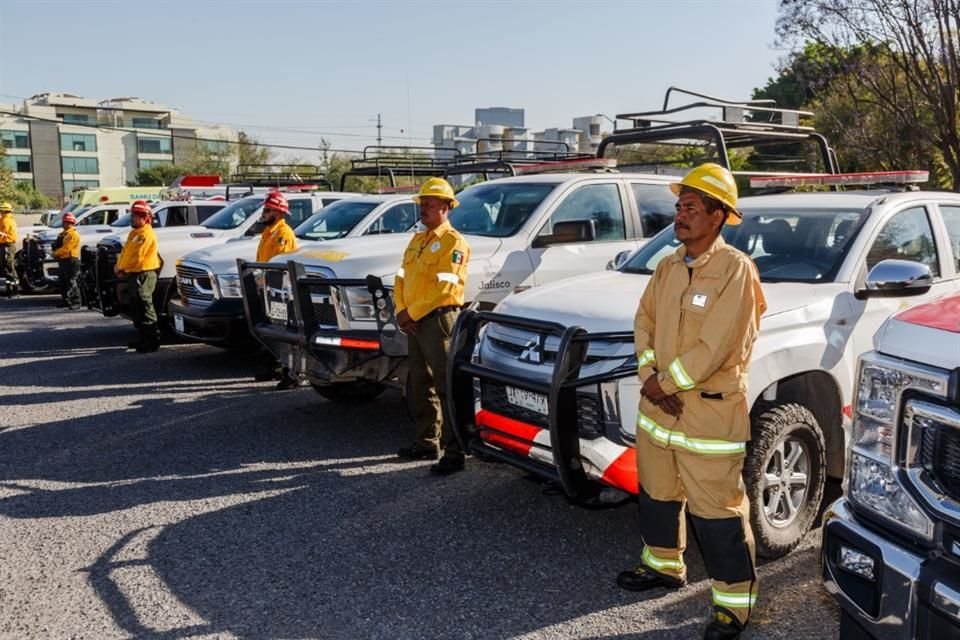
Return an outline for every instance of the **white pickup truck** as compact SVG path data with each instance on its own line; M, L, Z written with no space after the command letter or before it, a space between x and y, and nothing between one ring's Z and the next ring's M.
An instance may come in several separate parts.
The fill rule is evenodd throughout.
M168 308L176 334L190 339L224 347L243 347L252 343L245 318L238 273L237 259L254 259L256 252L256 243L253 239L209 247L184 255L176 264L178 295L169 301ZM360 238L386 234L406 234L420 217L418 211L410 196L368 195L349 198L329 204L294 229L302 255L312 249L322 251L321 243L337 239Z
M841 607L840 637L909 640L935 640L960 637L960 435L960 295L953 295L913 307L890 318L874 337L875 348L860 359L854 403L854 423L844 496L826 511L822 540L822 565L825 584ZM888 280L902 283L925 278L919 265L901 264Z
M812 525L819 510L826 476L840 478L843 474L857 356L870 349L872 336L883 320L907 302L904 297L888 297L868 285L868 271L882 269L886 260L911 260L925 265L934 277L922 299L960 290L960 194L931 192L878 190L840 193L797 193L740 198L744 224L723 229L725 240L755 259L768 305L753 352L748 389L753 429L744 472L758 552L775 557L792 549ZM559 483L570 497L584 502L613 501L638 492L634 447L640 386L632 329L638 301L658 262L679 247L671 227L626 260L617 270L570 279L506 298L493 313L462 313L454 337L450 402L456 431L468 450L507 462Z
M259 219L266 194L260 193L233 201L198 225L159 228L155 231L162 264L154 296L157 312L165 317L167 303L175 292L176 262L183 255L207 247L258 236L262 229ZM98 243L95 254L85 262L92 262L96 290L87 302L89 307L100 310L105 316L122 315L128 316L128 301L123 298L122 288L118 290L113 268L127 236L126 232L106 236ZM290 207L289 220L295 227L325 205L357 194L333 192L285 192Z
M378 236L355 240L331 240L320 246L278 256L269 264L246 264L241 270L245 308L251 332L285 365L308 380L319 393L332 400L361 401L378 395L386 386L405 387L406 339L394 325L391 289L408 236ZM457 195L460 205L451 212L449 222L464 235L471 248L465 299L489 309L506 295L579 274L603 269L619 252L635 250L673 219L673 199L667 184L675 178L659 175L619 173L562 173L497 179L469 187Z

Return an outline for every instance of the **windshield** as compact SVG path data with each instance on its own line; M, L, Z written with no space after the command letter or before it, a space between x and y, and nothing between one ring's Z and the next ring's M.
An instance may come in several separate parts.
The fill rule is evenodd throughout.
M260 210L265 199L265 195L258 195L244 198L233 202L203 222L202 226L211 229L233 229L239 226L252 215Z
M124 227L131 227L131 215L129 212L119 217L119 218L110 224L111 227L115 227L119 228Z
M74 209L66 208L51 219L49 226L53 228L62 228L62 218L64 214L72 210L75 218L79 219L80 216L91 208L91 206L76 207L76 204L73 204Z
M449 216L450 224L461 233L493 237L505 237L513 235L526 221L539 205L560 183L491 182L472 186L456 195L460 205L452 210Z
M311 240L325 240L345 237L366 215L380 204L379 202L353 202L349 200L340 200L326 206L311 216L295 229L295 235L299 238Z
M816 283L833 281L852 242L866 215L864 210L784 209L774 210L746 209L742 224L724 227L722 234L725 241L750 256L757 266L762 282L805 282ZM676 251L680 244L675 238L672 226L663 231L637 252L620 270L627 273L652 274L659 262Z

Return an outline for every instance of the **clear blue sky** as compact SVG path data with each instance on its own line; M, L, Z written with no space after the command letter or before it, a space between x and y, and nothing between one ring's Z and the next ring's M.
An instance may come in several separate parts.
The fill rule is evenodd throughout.
M656 109L668 85L680 85L731 98L745 98L772 75L783 52L775 48L776 0L570 1L457 2L183 1L0 1L0 102L19 102L18 98L48 91L61 91L93 98L137 96L175 107L196 120L229 123L271 143L316 145L322 132L335 148L357 148L374 143L376 114L382 113L385 137L392 143L429 144L433 123L472 124L474 107L503 106L524 108L529 128L569 127L574 116Z

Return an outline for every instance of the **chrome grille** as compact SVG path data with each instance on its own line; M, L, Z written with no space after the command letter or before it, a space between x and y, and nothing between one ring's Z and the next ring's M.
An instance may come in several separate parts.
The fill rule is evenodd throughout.
M937 428L923 429L919 450L920 463L940 487L950 498L960 501L960 429L954 428L940 424Z
M214 295L211 275L207 270L184 263L177 265L177 288L181 298L185 301L202 304L208 304L213 301Z

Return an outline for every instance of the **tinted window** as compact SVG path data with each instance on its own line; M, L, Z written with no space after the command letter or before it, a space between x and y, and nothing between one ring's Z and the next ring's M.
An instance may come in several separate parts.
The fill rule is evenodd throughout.
M263 195L247 197L231 203L204 221L202 226L212 229L232 229L238 227L252 215L261 209L265 196Z
M915 207L898 213L886 222L874 241L867 256L867 268L871 269L882 260L893 259L914 261L928 266L935 277L940 275L935 242L925 208Z
M78 226L89 225L102 225L107 224L109 220L108 215L111 213L116 214L116 210L101 210L92 213L78 222Z
M724 240L753 258L763 282L828 282L834 279L865 216L861 210L751 210L747 209L742 224L725 226L722 233ZM671 225L638 251L621 270L625 272L652 274L659 262L676 251L680 244L675 238Z
M314 210L313 205L313 200L310 198L302 198L289 201L289 212L288 223L295 228L309 218L312 214Z
M224 205L204 205L196 207L198 222L203 222L217 212L224 208Z
M408 231L419 219L419 211L417 206L413 203L402 203L389 208L365 231L365 234L402 233Z
M631 183L631 187L641 220L643 237L652 237L668 226L672 224L675 216L675 206L678 198L672 193L667 185L656 185L637 183Z
M451 211L449 218L451 225L459 231L466 234L497 237L507 237L519 230L550 192L556 188L558 183L492 182L471 186L456 196L460 205Z
M942 215L948 234L949 240L952 250L954 263L958 271L960 271L960 207L954 206L948 206L940 205Z
M541 231L539 235L549 235L553 233L553 225L558 222L594 220L597 241L626 239L623 209L618 184L592 184L578 187L563 200L551 215L550 219Z
M295 229L296 235L301 238L313 240L323 240L344 237L371 211L380 204L376 202L356 202L352 200L343 200L324 207Z

